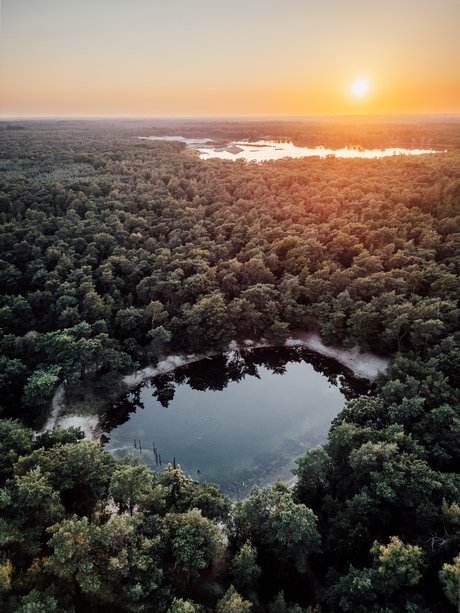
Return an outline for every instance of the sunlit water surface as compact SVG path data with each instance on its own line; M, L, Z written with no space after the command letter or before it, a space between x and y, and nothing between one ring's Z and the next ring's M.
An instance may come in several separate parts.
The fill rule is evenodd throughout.
M291 469L296 467L294 460L305 453L306 448L325 443L331 422L343 407L345 399L361 393L370 394L370 385L354 378L349 371L335 362L312 353L302 348L283 349L236 352L200 361L153 379L132 392L107 414L103 425L108 441L105 446L118 458L132 453L156 470L163 470L168 463L180 465L184 472L200 482L218 483L224 492L234 499L244 497L254 485L264 486L279 479L288 480L292 478Z
M187 139L183 137L165 136L167 137L140 137L152 140L159 140L180 141L197 150L202 158L216 158L229 160L244 159L248 161L264 161L281 159L285 157L299 158L309 156L315 156L324 157L333 155L337 157L350 158L360 157L365 158L372 158L396 155L415 155L429 153L433 153L433 150L421 149L393 148L366 150L362 148L329 149L322 147L311 148L305 147L299 147L291 143L272 140L262 140L251 143L237 141L224 147L217 147L207 144L211 139Z

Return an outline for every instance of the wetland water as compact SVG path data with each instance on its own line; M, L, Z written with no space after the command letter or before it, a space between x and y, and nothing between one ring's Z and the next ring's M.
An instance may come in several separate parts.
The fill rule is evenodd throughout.
M236 159L243 158L249 161L263 161L281 159L287 157L296 158L312 156L317 156L321 157L332 156L350 158L360 157L367 158L383 157L394 155L415 155L425 153L431 153L431 150L394 148L367 150L354 148L330 149L322 147L310 148L297 146L291 143L272 141L258 141L254 143L237 143L223 149L195 146L202 158Z
M371 392L370 383L353 377L350 371L333 360L318 355L302 347L295 348L257 349L230 352L181 367L171 373L158 376L134 389L107 413L102 427L106 438L106 447L117 459L131 453L155 469L162 470L168 463L180 465L184 473L201 482L207 481L219 484L223 491L234 499L245 497L254 485L264 486L279 479L287 480L292 477L290 470L296 467L294 460L305 453L305 448L325 443L331 422L342 408L346 399ZM158 467L160 454L162 467Z
M263 161L281 159L285 157L297 158L311 156L325 157L332 155L338 157L352 158L357 157L371 158L395 155L415 155L427 153L433 153L433 149L423 149L393 148L366 150L362 148L354 148L330 149L322 147L312 148L297 146L292 143L278 140L262 140L250 143L245 141L229 143L225 146L217 146L209 139L187 139L183 137L173 136L153 137L138 137L142 139L178 141L183 142L192 148L196 149L202 158L215 158L233 160L244 158L248 161Z

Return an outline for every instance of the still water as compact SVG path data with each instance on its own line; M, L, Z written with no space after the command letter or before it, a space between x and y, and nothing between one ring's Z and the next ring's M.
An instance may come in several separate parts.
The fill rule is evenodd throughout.
M248 161L264 161L281 159L285 157L299 158L309 156L325 157L331 155L338 157L353 158L357 157L374 158L395 155L415 155L427 153L433 153L433 149L423 149L391 148L367 150L362 148L354 148L330 149L322 147L310 148L297 146L289 142L273 140L262 140L249 143L245 141L233 142L224 147L218 147L208 139L190 139L174 136L153 137L138 137L150 140L159 140L180 141L197 150L203 159L216 158L229 160L244 159Z
M245 497L254 485L264 486L279 479L286 480L292 478L291 469L296 467L294 460L305 453L305 448L325 443L331 422L342 408L346 399L371 392L369 384L353 377L351 372L334 361L315 354L303 348L248 350L221 355L182 367L170 374L159 376L133 390L107 413L103 427L107 438L106 447L117 459L131 453L156 470L162 470L168 463L180 465L183 471L198 481L216 483L233 499Z
M207 148L196 146L195 147L203 158L235 159L243 158L249 161L264 161L281 159L285 157L299 158L309 156L315 156L324 157L331 155L338 157L351 158L373 158L407 154L414 155L433 152L429 150L393 148L369 150L354 148L330 149L322 147L311 148L305 147L299 147L291 143L272 141L258 141L250 144L244 143L237 143L232 145L226 149L219 149Z

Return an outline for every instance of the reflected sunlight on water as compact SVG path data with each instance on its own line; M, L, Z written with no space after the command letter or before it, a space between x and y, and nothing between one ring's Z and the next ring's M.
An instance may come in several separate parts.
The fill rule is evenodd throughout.
M238 142L231 145L242 150L237 153L232 153L226 150L215 149L199 146L194 146L199 152L202 157L206 157L224 159L237 159L244 158L249 161L263 161L281 159L285 157L300 158L300 157L317 156L322 157L331 156L347 158L372 158L407 154L414 155L433 152L431 150L395 148L368 150L353 148L346 148L335 150L322 147L311 148L305 147L299 147L291 143L281 143L274 141L256 141L258 142L248 144Z
M173 136L153 137L138 137L143 139L154 140L180 141L197 150L202 158L215 158L229 160L245 159L249 161L264 161L281 159L287 157L297 158L315 156L323 157L330 156L345 158L377 158L395 155L417 155L435 152L431 149L420 149L392 148L367 150L361 147L347 147L340 149L330 149L322 147L310 148L297 146L292 143L278 140L260 140L255 142L237 141L223 145L213 144L211 139L188 139L183 137Z

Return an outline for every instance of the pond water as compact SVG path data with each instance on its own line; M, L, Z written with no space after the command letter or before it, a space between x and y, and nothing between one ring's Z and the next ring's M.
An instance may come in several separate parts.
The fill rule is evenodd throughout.
M332 156L350 158L372 158L407 154L414 155L431 152L430 150L412 149L393 148L369 150L355 148L344 148L335 150L322 147L311 148L305 147L299 147L291 143L272 141L259 141L250 144L244 143L238 143L231 145L226 149L216 149L194 146L203 158L235 159L244 158L248 161L263 161L281 159L285 157L299 158L309 156L317 156L321 157ZM236 152L238 148L240 151Z
M265 486L279 478L286 481L292 478L291 469L296 467L294 460L305 453L305 448L325 443L331 422L343 407L345 399L372 392L368 382L354 378L350 371L333 360L319 356L304 348L290 348L243 350L205 359L177 369L172 373L158 376L136 388L106 414L102 428L105 433L106 447L117 459L131 453L156 470L162 470L168 463L180 465L185 474L200 482L215 482L233 499L244 498L255 484Z
M197 150L202 158L215 158L231 160L244 159L248 161L263 161L281 159L285 157L300 158L298 157L315 156L324 157L332 155L338 157L353 158L357 157L370 158L382 157L394 155L415 155L427 153L433 153L433 149L423 149L391 148L368 150L361 148L354 148L330 149L322 147L310 148L297 146L291 143L277 140L262 140L249 143L245 141L229 143L228 145L219 147L214 144L208 139L187 139L183 137L167 136L163 137L139 137L151 140L159 140L180 141Z

